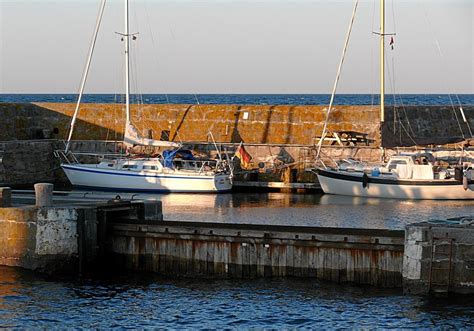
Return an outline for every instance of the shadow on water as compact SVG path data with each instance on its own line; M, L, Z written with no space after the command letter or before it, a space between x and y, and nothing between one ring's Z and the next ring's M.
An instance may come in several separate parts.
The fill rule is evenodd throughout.
M400 290L382 290L374 288L332 284L315 280L299 279L231 280L174 279L134 273L106 274L79 280L59 280L45 279L28 272L16 269L0 267L0 327L50 328L65 327L103 328L116 327L125 328L130 327L205 328L230 327L253 328L292 328L296 327L341 328L361 327L366 328L380 327L385 328L465 328L474 326L474 299L469 297L454 299L434 299L402 295Z

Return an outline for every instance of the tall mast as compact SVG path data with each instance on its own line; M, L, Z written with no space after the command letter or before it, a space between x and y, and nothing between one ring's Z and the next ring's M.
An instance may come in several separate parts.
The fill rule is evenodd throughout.
M126 87L125 85L126 101L126 126L130 121L130 70L129 66L130 62L129 57L130 59L129 48L130 50L129 27L129 4L128 0L125 0L125 32L124 36L125 46L125 81Z
M385 89L385 58L384 60L385 54L385 0L380 0L380 120L382 124L384 121L384 111Z

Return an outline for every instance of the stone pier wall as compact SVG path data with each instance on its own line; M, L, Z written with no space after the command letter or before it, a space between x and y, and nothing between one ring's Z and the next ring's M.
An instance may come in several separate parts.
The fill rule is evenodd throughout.
M320 105L216 105L164 104L149 104L147 105L132 105L132 120L142 136L151 136L156 139L165 138L175 141L186 141L209 142L213 140L223 143L239 143L243 141L248 144L313 145L316 137L321 136L328 106ZM433 137L440 144L472 138L474 127L474 106L463 106L464 117L458 107L442 106L400 106L386 108L386 120L384 124L384 146L395 146L433 143ZM65 140L75 105L70 103L0 103L0 140L52 138ZM75 140L121 140L124 126L124 106L120 104L86 104L81 106L74 136ZM330 115L328 123L328 131L354 131L366 133L376 147L380 144L380 118L378 106L357 106L335 106Z
M40 208L35 206L0 208L0 265L20 267L48 274L64 273L73 274L101 267L107 256L99 255L105 252L107 223L117 219L131 223L146 222L157 222L163 220L162 207L161 201L147 202L114 201L110 203L100 203L87 206L57 206ZM98 256L104 260L97 261Z
M68 272L77 272L79 266L81 239L78 234L85 231L84 229L96 226L94 209L63 207L57 207L39 208L30 206L18 208L0 208L0 265L21 267L49 274Z
M176 104L162 105L154 104L150 105L132 106L132 120L142 135L147 136L151 135L156 139L166 137L174 141L190 141L207 142L212 141L209 131L217 142L230 143L278 144L312 145L315 137L321 135L327 106L248 105L196 105ZM0 122L0 140L50 138L65 139L75 105L66 103L0 103L0 114L4 120ZM82 104L74 136L75 140L121 140L124 126L124 107L120 104ZM329 130L336 131L349 130L368 133L371 139L379 140L379 115L377 107L365 106L336 106L330 115Z
M59 169L59 163L54 157L53 153L60 145L58 141L54 140L44 140L24 141L17 140L15 141L8 141L0 142L0 186L8 186L21 187L30 186L34 183L41 182L58 182L57 180L60 176L62 170Z
M406 292L418 294L427 294L431 293L440 294L455 293L474 294L474 216L456 220L449 220L445 222L426 222L408 225L406 229L405 244L405 250L403 262L403 268L404 288Z

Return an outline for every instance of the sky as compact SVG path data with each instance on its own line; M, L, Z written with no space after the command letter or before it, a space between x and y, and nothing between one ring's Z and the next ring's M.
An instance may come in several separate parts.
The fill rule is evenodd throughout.
M331 93L354 2L350 0L262 0L258 1L242 0L130 0L131 31L140 33L132 48L132 93ZM0 0L0 93L77 93L101 0ZM386 0L386 33L394 33L394 51L387 46L386 63L386 93L474 93L474 0ZM339 93L378 93L378 37L371 32L379 30L379 0L360 0L338 90ZM123 44L116 32L123 32L123 0L108 0L85 93L120 93L124 92L123 71Z

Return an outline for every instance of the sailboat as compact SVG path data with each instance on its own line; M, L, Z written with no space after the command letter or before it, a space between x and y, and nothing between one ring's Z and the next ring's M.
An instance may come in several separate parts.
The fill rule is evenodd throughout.
M125 46L125 99L126 117L124 135L124 144L129 147L136 146L153 146L167 149L155 157L136 157L132 154L116 158L100 158L98 163L81 164L70 148L71 140L81 101L105 6L106 0L102 1L84 73L82 79L79 96L73 116L65 150L56 154L61 160L61 166L73 186L82 188L117 191L144 192L212 192L216 193L230 191L233 184L232 180L233 174L230 162L221 158L215 159L208 159L196 158L190 150L184 149L180 143L143 138L131 121L130 110L130 41L137 37L129 32L129 2L125 0L125 32L120 34Z
M474 199L474 172L472 165L466 164L451 168L441 167L439 163L430 153L421 153L396 155L391 157L387 164L371 167L361 164L353 164L331 168L324 166L316 169L317 177L323 191L328 194L381 198L412 199L456 200L469 199ZM380 0L380 7L380 59L380 116L382 125L384 121L384 106L385 86L384 79L385 35L385 0ZM351 28L350 26L336 81L327 116L330 111ZM326 120L322 137L324 138L327 122ZM322 138L318 150L318 157L321 148ZM357 7L357 1L354 8L353 18Z

